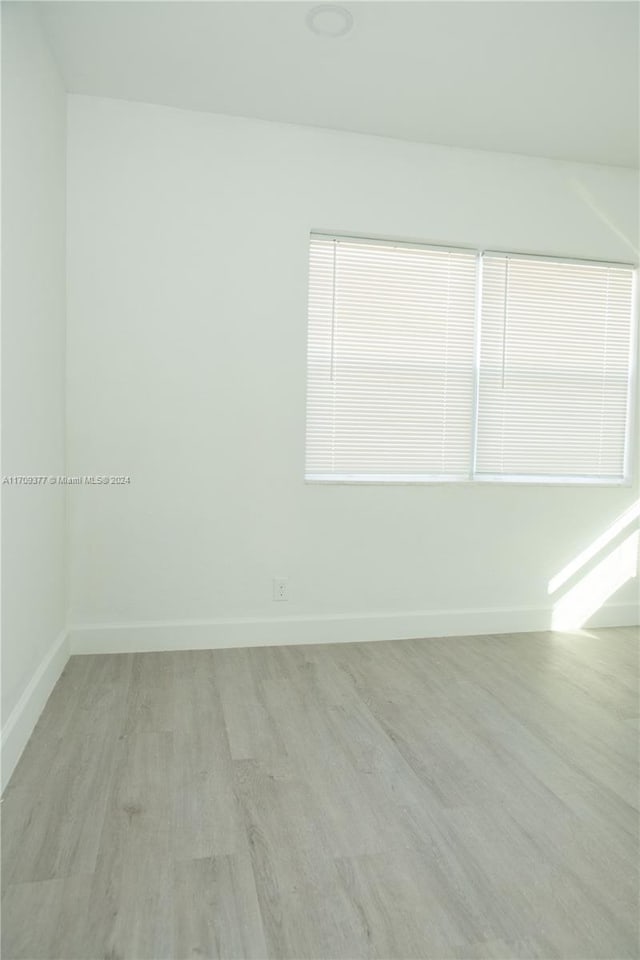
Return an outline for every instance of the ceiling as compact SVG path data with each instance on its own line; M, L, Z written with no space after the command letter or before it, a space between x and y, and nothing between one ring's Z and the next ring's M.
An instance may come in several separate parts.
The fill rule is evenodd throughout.
M332 40L309 31L304 18L313 5L299 0L288 2L57 2L39 3L47 34L70 92L148 102L198 110L368 133L408 140L634 167L638 166L639 120L639 4L635 2L580 2L426 0L422 2L344 0L355 21L349 34Z

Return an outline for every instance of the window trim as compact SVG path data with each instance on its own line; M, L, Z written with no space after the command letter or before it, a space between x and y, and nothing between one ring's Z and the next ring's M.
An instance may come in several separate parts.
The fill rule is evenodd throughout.
M358 242L376 246L404 247L410 249L473 253L476 258L476 277L474 314L473 377L473 396L471 408L471 443L468 474L464 475L394 474L361 474L357 473L329 474L307 473L305 464L304 482L309 484L368 485L386 486L440 484L511 484L541 486L568 486L629 487L633 485L633 468L637 451L636 426L640 418L637 413L639 352L640 345L639 296L639 265L633 262L613 261L539 253L508 251L458 244L445 244L376 236L311 230L307 236L307 244L314 240ZM483 278L483 258L492 256L631 270L631 328L630 333L624 462L622 476L608 479L599 476L514 474L479 474L476 469L479 409Z
M435 250L441 252L457 252L478 254L480 252L477 247L458 244L440 244L391 238L371 237L361 235L334 233L330 233L312 230L309 235L309 240L340 241L362 243L374 246L381 246L400 247L421 250Z
M640 341L639 298L639 268L635 265L632 269L631 324L628 376L629 389L627 399L626 422L625 451L623 474L627 485L631 485L633 481L633 467L638 453L637 446L640 442L637 435L640 424L640 417L638 413L638 404L640 397L638 390L638 366L640 362Z
M558 262L585 266L606 267L624 269L637 270L637 265L630 262L612 261L607 261L588 258L568 257L556 255L550 255L527 253L522 253L514 251L505 251L482 248L479 252L482 256L493 257L506 257L521 260L534 260L546 262Z

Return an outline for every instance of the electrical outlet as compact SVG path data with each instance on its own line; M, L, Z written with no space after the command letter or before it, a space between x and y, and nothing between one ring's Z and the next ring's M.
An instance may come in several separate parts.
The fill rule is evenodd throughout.
M273 600L278 602L283 601L288 601L289 597L288 595L289 583L288 578L273 578Z

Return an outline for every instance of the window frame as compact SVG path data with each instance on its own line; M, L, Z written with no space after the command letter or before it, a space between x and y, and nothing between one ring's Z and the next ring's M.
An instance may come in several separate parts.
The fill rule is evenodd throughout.
M421 250L473 253L476 261L473 360L473 396L469 411L471 419L471 439L469 455L469 470L467 476L425 474L407 475L345 473L341 474L316 474L306 472L307 419L305 413L305 459L304 482L310 484L405 486L443 484L511 484L537 486L569 486L632 487L637 442L636 427L640 425L640 418L637 413L639 350L639 326L638 308L639 266L635 263L526 252L508 251L458 244L446 244L376 236L311 230L307 237L307 263L309 267L309 245L313 240L336 241L351 241L376 246L404 247ZM615 478L604 478L600 476L513 474L480 474L476 473L479 412L482 333L483 261L484 257L504 257L631 270L631 327L630 331L623 476ZM306 400L308 397L308 356L306 362ZM307 277L307 302L309 286L309 271ZM307 335L309 330L307 313Z

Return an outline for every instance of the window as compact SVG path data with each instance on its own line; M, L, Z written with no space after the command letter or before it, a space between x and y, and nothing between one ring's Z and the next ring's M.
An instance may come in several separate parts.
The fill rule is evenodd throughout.
M532 258L485 255L483 261L480 369L475 471L478 476L620 480L624 478L630 375L631 333L631 270L603 264L574 263Z
M632 270L630 266L489 253L374 240L311 235L310 256L306 479L337 481L526 480L534 482L621 482L627 479L633 345Z
M309 479L395 479L464 478L468 476L474 377L474 318L476 258L471 252L315 237L311 240L308 363L307 475Z

